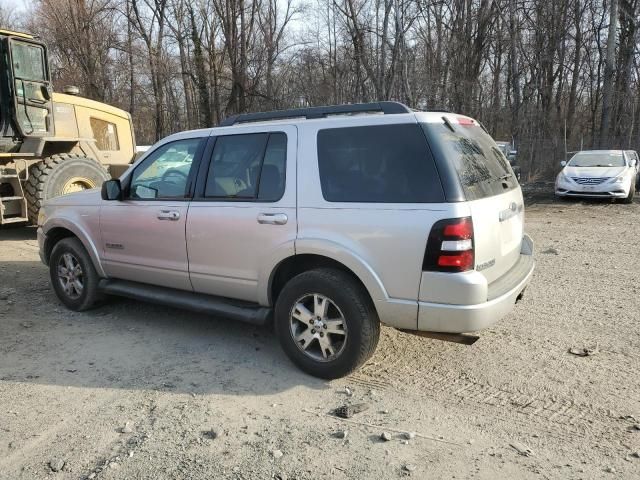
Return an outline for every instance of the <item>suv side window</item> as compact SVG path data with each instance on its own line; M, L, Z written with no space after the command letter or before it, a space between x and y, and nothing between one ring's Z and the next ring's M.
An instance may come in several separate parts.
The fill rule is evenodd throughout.
M407 203L432 203L444 201L444 194L438 174L424 134L418 124L393 124L319 130L317 139L318 159L321 187L324 198L330 202Z
M272 133L257 133L222 136L217 137L209 168L205 190L205 197L226 200L249 200L269 202L278 201L284 194L287 139L286 134L279 132Z
M168 143L159 147L137 166L132 174L129 192L129 199L169 199L184 198L187 193L187 182L196 154L203 143L203 138L189 138Z

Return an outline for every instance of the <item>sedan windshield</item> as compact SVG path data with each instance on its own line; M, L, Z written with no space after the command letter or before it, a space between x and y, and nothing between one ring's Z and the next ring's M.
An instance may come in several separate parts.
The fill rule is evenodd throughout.
M569 166L576 167L602 167L625 166L624 159L621 152L583 152L575 155L569 162Z

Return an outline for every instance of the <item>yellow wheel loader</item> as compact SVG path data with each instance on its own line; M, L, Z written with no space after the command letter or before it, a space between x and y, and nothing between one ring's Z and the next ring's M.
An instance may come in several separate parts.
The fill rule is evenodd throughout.
M53 92L45 45L29 34L0 30L0 225L23 222L36 223L40 207L46 199L85 189L99 187L106 179L119 177L135 158L135 140L130 113L111 106L78 96L78 88L68 86L63 94Z

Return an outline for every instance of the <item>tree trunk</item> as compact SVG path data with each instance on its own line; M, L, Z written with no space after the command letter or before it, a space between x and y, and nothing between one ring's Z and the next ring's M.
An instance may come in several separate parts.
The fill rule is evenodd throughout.
M611 0L610 11L610 16L605 64L602 107L601 126L600 124L599 148L605 148L609 141L611 108L612 104L614 72L615 64L614 66L615 47L617 32L618 0Z

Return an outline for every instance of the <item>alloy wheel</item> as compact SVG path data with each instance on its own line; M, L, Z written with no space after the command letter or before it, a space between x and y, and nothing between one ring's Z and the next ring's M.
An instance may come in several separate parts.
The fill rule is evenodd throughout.
M84 274L79 261L73 254L66 252L59 258L57 268L58 279L63 290L70 299L77 299L82 295L84 288Z
M297 347L307 356L316 361L325 362L334 360L341 355L346 346L348 332L344 315L334 302L323 294L307 294L296 301L290 313L290 333Z

